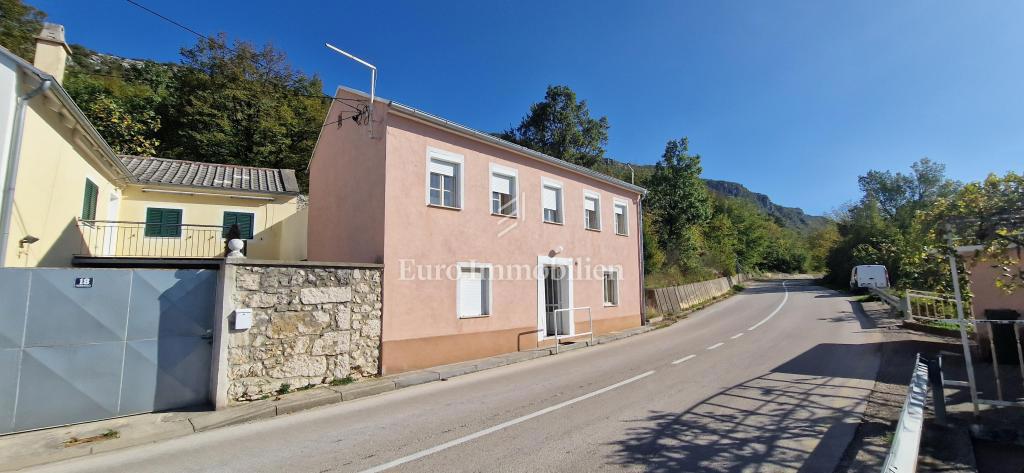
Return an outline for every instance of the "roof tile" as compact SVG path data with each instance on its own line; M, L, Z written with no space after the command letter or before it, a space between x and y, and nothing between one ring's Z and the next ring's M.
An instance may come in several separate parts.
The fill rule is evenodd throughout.
M293 170L264 168L177 160L162 158L120 155L121 160L138 182L145 184L164 184L206 188L228 189L249 192L298 193L299 189Z

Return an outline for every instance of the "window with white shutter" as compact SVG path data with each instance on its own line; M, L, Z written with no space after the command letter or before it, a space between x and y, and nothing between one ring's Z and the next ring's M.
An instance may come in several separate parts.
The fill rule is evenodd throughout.
M561 224L563 221L562 198L562 189L556 185L550 184L544 184L542 187L542 195L543 217L544 222Z
M600 214L600 196L589 192L584 195L584 218L585 228L598 231L601 229Z
M516 177L513 175L509 175L498 173L492 170L491 177L491 210L494 215L514 216L517 214L516 209Z
M628 226L627 207L625 203L616 202L614 205L614 218L615 232L620 235L628 235Z
M460 263L457 284L457 317L462 318L478 317L490 315L491 295L490 266L470 263Z
M462 207L462 168L464 160L462 156L428 147L427 158L427 173L426 184L427 188L426 201L428 205L458 209Z

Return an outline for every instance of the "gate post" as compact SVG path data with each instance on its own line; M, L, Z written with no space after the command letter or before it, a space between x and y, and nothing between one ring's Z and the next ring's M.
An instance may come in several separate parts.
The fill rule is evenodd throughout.
M214 330L211 356L210 389L210 401L216 410L226 408L229 402L228 395L229 382L228 377L228 352L229 318L234 309L232 300L235 290L235 277L236 267L225 260L219 264L217 279L217 288L213 316L213 326Z

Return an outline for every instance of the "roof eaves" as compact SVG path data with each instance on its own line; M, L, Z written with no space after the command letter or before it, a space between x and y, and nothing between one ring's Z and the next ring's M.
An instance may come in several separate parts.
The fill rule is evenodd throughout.
M242 194L263 195L290 196L299 195L300 191L268 191L230 187L218 186L210 186L190 184L185 184L162 182L148 182L143 181L139 182L133 182L132 185L143 187L180 189L190 189L220 194Z
M99 146L100 152L114 165L128 183L137 181L134 176L121 161L117 155L82 111L55 77L33 65L5 48L0 47L0 53L8 57L18 64L21 68L36 76L42 81L51 81L52 85L50 89L70 112L90 137L94 139Z
M378 96L375 101L380 101L399 112L461 134L468 135L476 139L566 169L642 195L647 195L647 189L592 170L533 150L443 118L394 101L382 98ZM361 91L343 86L337 88L342 90L368 98L367 94Z

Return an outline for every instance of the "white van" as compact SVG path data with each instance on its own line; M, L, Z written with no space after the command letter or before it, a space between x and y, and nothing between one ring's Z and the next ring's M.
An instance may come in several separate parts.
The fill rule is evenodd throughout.
M890 287L889 278L885 265L859 265L854 267L851 274L850 285L851 289L866 288L872 287L877 288L886 288Z

